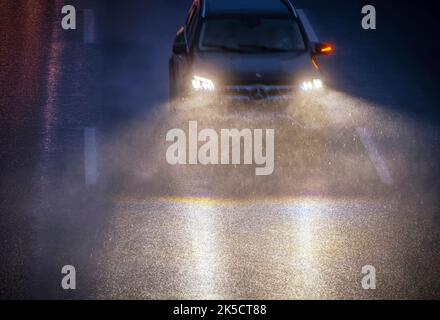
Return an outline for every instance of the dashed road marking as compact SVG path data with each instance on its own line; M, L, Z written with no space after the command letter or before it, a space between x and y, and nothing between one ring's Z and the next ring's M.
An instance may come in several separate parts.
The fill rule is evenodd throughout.
M366 128L357 128L356 131L360 139L366 150L368 155L376 170L382 182L387 185L393 185L393 179L389 170L385 162L381 156L377 147L372 138L370 133L368 132Z
M84 128L84 157L85 179L85 185L93 185L97 184L98 179L97 160L96 136L96 128Z
M91 44L95 43L96 38L95 29L95 15L93 10L91 9L86 9L84 10L83 25L83 42L86 44Z
M366 128L357 128L356 131L363 145L380 178L382 182L387 185L393 185L393 179L389 170L370 134ZM319 42L319 39L308 18L303 10L297 10L300 18L303 23L306 32L308 36L310 41L315 42ZM330 119L334 119L331 114L328 109L329 116L330 114Z

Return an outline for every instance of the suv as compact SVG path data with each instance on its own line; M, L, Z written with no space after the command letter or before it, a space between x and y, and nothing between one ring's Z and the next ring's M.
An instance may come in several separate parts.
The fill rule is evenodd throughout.
M296 91L317 91L324 87L316 57L318 55L329 54L333 48L328 44L311 42L297 13L290 0L193 0L186 22L178 31L173 46L173 53L169 62L170 92L172 98L200 94L248 101L276 99L291 99Z

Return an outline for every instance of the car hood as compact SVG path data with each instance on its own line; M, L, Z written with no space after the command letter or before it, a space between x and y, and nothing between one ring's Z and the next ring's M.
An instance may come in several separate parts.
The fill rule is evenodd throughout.
M211 79L218 84L227 85L249 85L253 84L274 85L292 85L317 74L317 70L313 67L310 54L306 52L304 53L285 53L263 54L223 53L198 53L193 56L192 67L193 74Z

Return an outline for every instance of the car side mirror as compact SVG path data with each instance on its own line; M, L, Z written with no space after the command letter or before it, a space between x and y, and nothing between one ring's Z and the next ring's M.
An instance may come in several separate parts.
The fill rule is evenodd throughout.
M182 26L178 31L173 45L173 49L172 49L174 54L186 54L187 52L187 47L188 49L185 32L185 28Z
M328 55L334 52L334 50L333 46L327 43L314 43L312 47L313 53L316 55Z

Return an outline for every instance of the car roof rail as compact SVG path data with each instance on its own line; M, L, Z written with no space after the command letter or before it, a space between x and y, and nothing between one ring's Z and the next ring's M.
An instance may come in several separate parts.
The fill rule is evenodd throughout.
M291 1L292 0L282 0L291 11L292 13L295 17L296 18L298 18L298 15L296 10Z
M201 4L201 9L202 15L201 13L202 18L205 18L206 16L206 8L207 6L206 1L208 0L199 0Z

